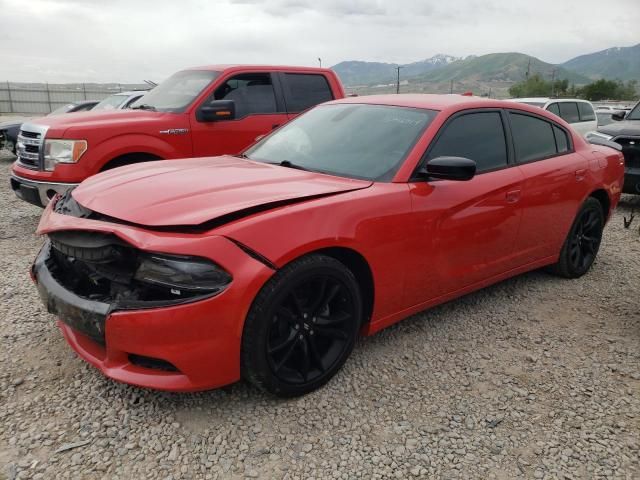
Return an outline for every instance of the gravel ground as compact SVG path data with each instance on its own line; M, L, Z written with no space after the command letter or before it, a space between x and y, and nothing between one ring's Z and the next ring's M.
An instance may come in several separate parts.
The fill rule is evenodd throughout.
M361 339L343 371L326 387L301 399L285 401L266 397L245 384L199 394L166 394L121 385L105 378L74 356L39 300L26 272L41 242L33 233L41 210L16 200L7 185L10 159L0 159L0 299L0 479L203 479L226 478L412 478L640 478L640 214L630 229L624 229L622 218L635 205L640 211L640 198L626 197L607 229L598 262L585 278L565 281L540 272L529 273L415 316L370 338Z

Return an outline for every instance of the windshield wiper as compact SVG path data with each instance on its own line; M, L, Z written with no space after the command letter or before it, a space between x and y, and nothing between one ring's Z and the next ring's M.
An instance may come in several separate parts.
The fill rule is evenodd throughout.
M309 169L299 165L295 164L288 160L284 160L282 161L274 164L285 167L290 168L297 169L305 171L310 171Z
M153 106L148 104L141 104L130 108L135 109L146 110L153 111L157 111L156 107Z
M233 156L235 157L245 159L250 159L246 154L242 153L234 155Z

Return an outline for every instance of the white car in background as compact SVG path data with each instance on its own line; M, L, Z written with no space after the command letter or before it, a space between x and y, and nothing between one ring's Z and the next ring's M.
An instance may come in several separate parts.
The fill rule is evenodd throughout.
M561 99L542 97L534 97L530 98L515 98L510 100L539 107L555 114L563 119L568 123L578 132L585 137L586 133L597 130L597 119L593 105L589 101L577 99Z

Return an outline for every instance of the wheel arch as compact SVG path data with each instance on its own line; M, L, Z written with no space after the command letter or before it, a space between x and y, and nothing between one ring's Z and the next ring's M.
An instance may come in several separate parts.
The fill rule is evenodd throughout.
M103 164L99 171L101 172L122 166L137 163L159 160L163 160L163 158L155 154L147 152L132 152L119 155L115 157Z
M602 208L605 219L609 219L611 205L611 201L607 192L603 189L598 189L594 191L588 196L591 198L595 198L600 204Z
M354 249L340 246L323 248L313 251L306 252L304 256L312 254L320 254L332 257L344 264L354 275L361 291L363 306L363 326L370 322L373 311L375 296L375 287L373 274L369 263L363 255Z

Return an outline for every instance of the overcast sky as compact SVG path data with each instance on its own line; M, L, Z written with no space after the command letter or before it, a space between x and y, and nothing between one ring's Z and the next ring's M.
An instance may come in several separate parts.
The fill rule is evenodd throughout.
M319 56L327 67L344 60L359 60L407 63L443 53L459 56L511 51L527 53L548 62L559 63L578 55L616 46L629 46L640 42L640 0L630 0L338 0L0 0L0 81L96 81L139 82L143 79L161 80L175 71L190 66L218 63L264 63L316 65Z

